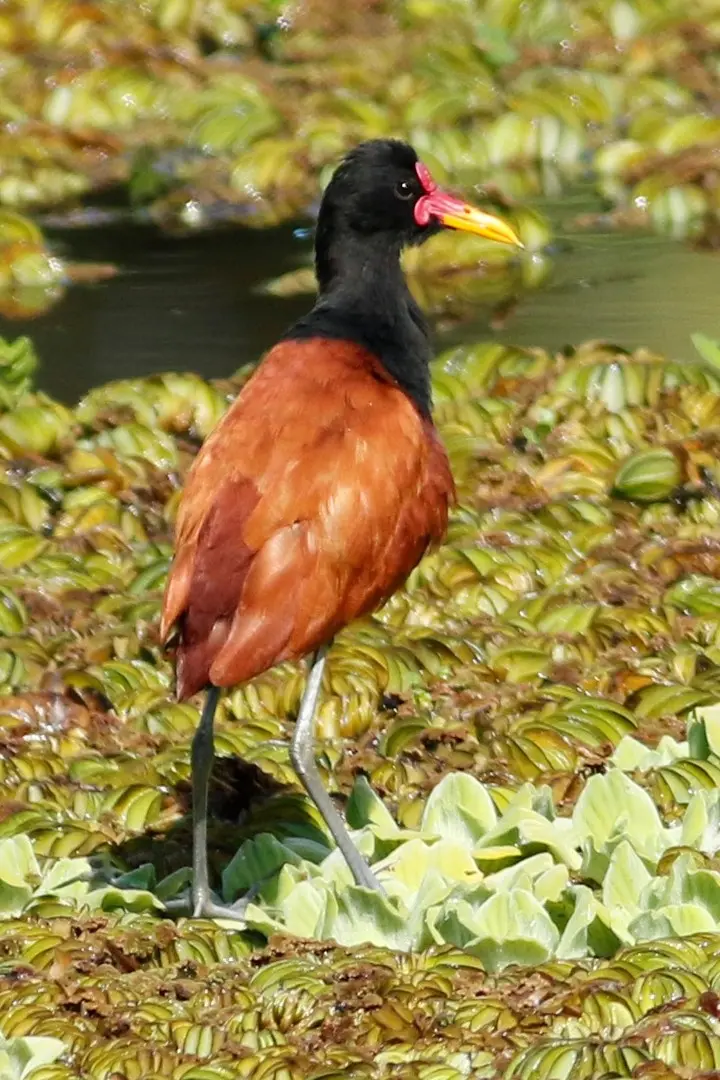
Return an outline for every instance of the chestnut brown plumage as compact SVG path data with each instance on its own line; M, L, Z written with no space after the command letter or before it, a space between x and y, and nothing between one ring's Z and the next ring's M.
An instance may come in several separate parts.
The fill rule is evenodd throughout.
M313 722L326 650L339 628L382 604L400 586L428 548L443 538L454 489L447 457L430 419L429 337L425 321L407 289L398 261L402 246L421 241L443 224L518 243L508 225L439 191L408 145L392 140L376 140L357 147L334 173L321 205L316 238L316 264L320 293L316 306L267 355L202 448L190 472L178 515L175 554L163 606L162 635L177 634L177 694L181 700L207 687L206 705L193 744L194 879L192 913L241 916L243 907L225 908L210 897L206 854L206 801L213 750L213 719L220 689L242 683L284 660L315 656L293 738L292 760L308 793L314 799L359 884L378 889L378 882L354 846L318 777L313 758Z

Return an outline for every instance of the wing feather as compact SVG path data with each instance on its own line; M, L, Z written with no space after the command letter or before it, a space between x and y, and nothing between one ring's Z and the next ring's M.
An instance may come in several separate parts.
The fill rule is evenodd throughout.
M369 353L345 342L286 342L274 348L203 446L189 475L178 518L176 550L164 601L162 632L166 637L176 625L181 633L177 659L179 697L187 697L209 682L225 687L243 682L282 660L299 657L315 649L349 621L378 606L403 581L430 543L444 535L452 482L445 454L433 429Z

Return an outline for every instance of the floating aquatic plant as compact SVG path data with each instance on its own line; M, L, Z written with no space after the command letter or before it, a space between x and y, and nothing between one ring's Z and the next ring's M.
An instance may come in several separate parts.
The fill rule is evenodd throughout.
M0 941L0 1060L31 1062L35 1080L149 1076L278 1078L348 1074L380 1080L401 1074L414 1080L650 1073L679 1077L718 1068L718 825L720 668L717 438L720 380L709 336L683 362L598 341L556 353L484 343L448 350L433 365L437 421L452 458L459 494L447 545L427 557L384 610L341 634L332 650L324 688L319 766L345 804L348 821L386 882L388 899L369 898L349 884L316 814L295 785L286 750L304 676L300 666L285 665L226 695L219 713L211 831L214 885L232 898L259 884L245 929L166 917L164 909L189 883L189 749L198 707L173 702L170 665L158 645L157 622L179 489L194 452L248 373L215 384L184 374L115 382L66 409L35 390L36 355L27 339L0 343Z
M0 38L6 59L1 112L7 121L0 142L0 308L19 315L45 309L84 268L68 268L38 237L36 225L14 213L48 213L52 223L92 224L95 196L125 187L132 206L117 213L179 231L208 228L229 220L256 228L312 214L319 188L342 153L364 137L400 135L410 139L440 180L506 204L516 216L529 254L512 260L475 242L411 255L415 291L432 312L451 319L479 300L505 305L548 279L547 223L526 207L535 196L558 196L570 185L590 182L604 206L583 222L645 228L715 246L718 232L718 153L720 122L711 107L718 94L717 48L720 31L714 0L659 5L641 0L560 5L554 0L527 5L515 0L484 4L399 0L381 7L358 0L339 9L216 0L209 4L158 0L129 9L111 0L32 2L8 0L0 18ZM305 267L299 277L274 283L276 290L313 287ZM8 252L2 236L14 231L19 221L25 238Z

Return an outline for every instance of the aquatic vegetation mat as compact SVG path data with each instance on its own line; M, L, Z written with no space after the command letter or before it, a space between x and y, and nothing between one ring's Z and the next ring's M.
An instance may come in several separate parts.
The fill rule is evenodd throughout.
M0 1075L50 1078L393 1076L416 1078L700 1075L720 1068L720 708L720 346L697 334L695 359L684 361L595 341L555 354L482 343L446 351L433 362L437 422L450 454L460 493L446 546L428 555L382 612L342 632L330 653L320 720L319 766L387 889L387 900L356 889L294 778L287 749L305 673L287 664L226 695L219 710L210 843L215 888L230 899L254 889L246 926L167 918L164 903L182 894L189 882L189 749L200 702L174 703L170 663L158 644L158 618L181 482L197 449L250 371L211 384L191 374L168 374L98 387L70 409L34 389L37 358L29 339L0 343Z
M470 240L450 249L441 240L415 257L416 288L434 313L455 318L480 300L505 308L526 290L543 284L549 274L547 221L528 218L527 202L581 185L596 196L598 210L574 223L650 229L714 247L718 244L720 24L716 0L595 0L588 2L497 0L408 0L288 3L236 0L149 0L141 5L115 0L7 0L0 11L0 54L3 62L0 145L0 206L49 223L85 227L119 216L182 232L234 221L256 228L312 214L320 187L343 152L365 137L398 136L411 140L438 178L518 215L525 256ZM60 252L14 244L18 230L33 231L31 221L0 219L0 310L20 315L49 306L77 273L105 274L64 267ZM300 274L270 285L277 291L312 287L312 275L303 267Z

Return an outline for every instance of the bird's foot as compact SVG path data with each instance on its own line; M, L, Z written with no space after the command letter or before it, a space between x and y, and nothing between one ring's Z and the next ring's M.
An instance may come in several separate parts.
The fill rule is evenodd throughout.
M347 864L356 885L376 892L382 895L386 895L385 890L373 872L368 863L347 835L347 842L341 848Z
M209 890L193 889L191 896L185 896L166 901L164 906L167 914L180 917L219 919L227 919L241 922L245 922L245 914L248 907L253 901L258 892L258 888L253 888L243 897L232 904L222 904L215 901Z
M368 865L363 862L362 867L358 866L355 870L354 874L357 885L370 889L384 896L386 895L386 891Z
M252 901L252 897L247 896L230 905L217 903L207 896L193 900L193 918L228 919L245 923L245 912Z

